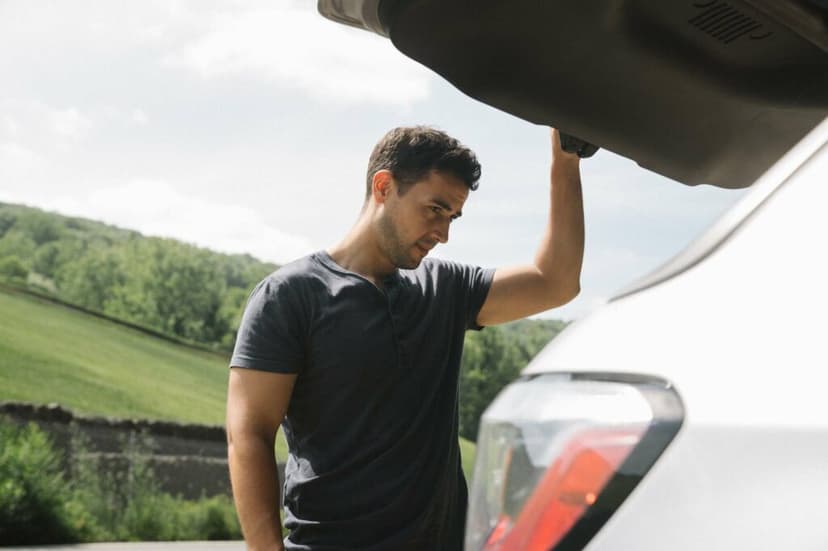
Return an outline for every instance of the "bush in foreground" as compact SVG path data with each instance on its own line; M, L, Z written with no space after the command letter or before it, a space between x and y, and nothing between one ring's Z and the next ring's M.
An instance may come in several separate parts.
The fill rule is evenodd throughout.
M5 544L31 544L104 541L156 541L240 539L241 532L232 502L228 496L217 496L195 500L184 500L161 491L152 471L140 449L127 449L128 468L124 471L103 468L99 460L75 461L72 466L73 476L71 481L65 480L61 465L61 455L55 451L47 436L34 425L22 428L0 421L0 440L3 444L0 454L0 540ZM75 459L85 454L74 453Z
M73 542L82 539L83 515L72 502L71 487L63 478L59 455L55 453L46 435L33 425L20 428L7 423L0 423L0 524L0 541L7 545L28 543L37 544L56 542Z

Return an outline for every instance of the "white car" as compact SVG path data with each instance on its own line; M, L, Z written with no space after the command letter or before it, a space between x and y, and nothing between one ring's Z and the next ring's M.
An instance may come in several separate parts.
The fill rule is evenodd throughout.
M828 351L824 336L828 306L828 109L828 2L822 0L597 0L586 2L423 0L319 0L322 15L389 37L402 52L435 70L469 95L530 121L555 126L590 143L617 152L681 183L754 188L691 246L659 270L621 292L604 307L567 328L492 403L482 418L466 535L466 550L496 551L827 550L828 541Z

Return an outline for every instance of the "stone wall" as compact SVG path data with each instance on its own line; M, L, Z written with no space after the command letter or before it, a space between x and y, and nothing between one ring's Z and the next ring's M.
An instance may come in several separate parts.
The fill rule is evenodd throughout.
M230 485L228 472L226 435L223 427L179 423L162 421L126 420L75 415L70 411L54 404L46 406L21 403L0 402L0 415L18 424L34 423L50 435L56 448L64 453L67 467L72 464L73 452L79 461L96 460L107 469L123 470L129 467L129 458L139 456L151 466L162 488L166 491L189 499L220 494L230 494ZM280 478L283 478L283 466L280 465Z

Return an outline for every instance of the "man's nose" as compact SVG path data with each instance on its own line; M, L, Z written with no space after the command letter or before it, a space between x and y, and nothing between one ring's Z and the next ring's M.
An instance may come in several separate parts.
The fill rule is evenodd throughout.
M444 244L448 242L449 236L450 221L444 221L446 222L439 223L434 232L435 239L440 242Z

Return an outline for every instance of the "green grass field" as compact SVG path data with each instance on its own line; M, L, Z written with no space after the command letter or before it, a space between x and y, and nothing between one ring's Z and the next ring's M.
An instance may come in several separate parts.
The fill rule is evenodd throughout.
M164 341L105 320L27 296L0 293L0 398L7 400L18 400L42 403L57 402L80 413L216 424L223 422L228 363L220 356Z
M156 419L207 424L223 424L228 370L227 358L169 342L91 315L27 296L0 292L0 400L40 403L58 403L78 413L126 418ZM461 439L464 471L470 480L474 458L474 444ZM281 436L277 443L277 455L283 460L286 456L286 445Z

